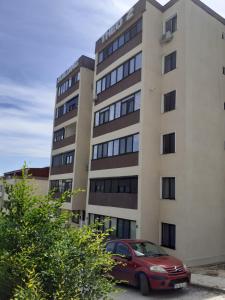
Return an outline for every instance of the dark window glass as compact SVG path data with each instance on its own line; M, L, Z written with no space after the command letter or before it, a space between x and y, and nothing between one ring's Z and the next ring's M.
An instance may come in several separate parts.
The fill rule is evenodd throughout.
M131 38L135 37L137 33L137 26L136 25L132 27L130 31L130 34Z
M125 32L124 38L124 42L127 43L129 41L130 37L130 31L126 31L128 32Z
M164 95L164 112L167 112L175 109L176 105L176 91L173 91Z
M126 239L130 237L130 222L129 220L119 219L117 221L117 237L121 239ZM129 253L129 252L127 253L125 248L120 250L120 251L125 254L122 255L128 255Z
M106 88L107 90L110 86L111 84L111 74L107 74L109 75L106 75Z
M98 152L97 156L98 160L100 158L102 158L102 152L103 148L102 150L102 144L99 144L98 147Z
M127 137L126 149L126 153L131 153L133 150L133 136L128 136L130 137Z
M126 102L122 102L121 105L121 116L123 116L127 114L127 102L125 101Z
M169 134L163 135L163 154L166 154L175 153L175 133L173 133Z
M104 192L104 180L97 180L96 183L96 192Z
M119 154L124 154L126 151L126 138L122 138L121 137L120 141L119 145L120 143L119 148Z
M103 52L101 52L103 51L99 52L98 57L98 63L101 63L103 60Z
M107 193L111 193L112 187L112 180L111 179L107 179L106 181L105 179L105 188L104 192Z
M64 105L63 105L59 107L58 106L57 113L57 118L61 118L59 117L63 116L64 112Z
M118 191L118 180L117 179L113 179L112 182L112 193L118 193L119 189Z
M113 43L113 52L117 50L118 48L118 39L116 39Z
M123 46L124 42L124 35L121 35L118 40L118 46L119 48Z
M130 180L128 179L121 179L118 181L118 185L119 193L130 193Z
M176 200L175 199L175 178L173 177L163 177L162 180L162 199Z
M116 75L117 75L117 71L115 70L111 72L111 85L114 85L115 84L117 80Z
M137 178L132 178L130 183L131 185L131 193L133 193L137 194L138 190L138 182Z
M121 65L121 66L117 68L117 82L118 82L123 79L123 65Z
M66 103L66 112L68 112L76 108L77 108L78 98L79 97L75 97L73 98L69 101Z
M168 248L175 249L176 247L176 225L172 224L162 223L161 243L161 245Z
M142 53L140 53L136 55L135 60L135 71L139 70L141 68L142 64Z
M129 61L128 61L125 63L124 64L123 72L124 72L123 76L124 78L128 76L129 74Z
M138 33L142 31L142 19L140 19L137 23L137 31Z
M133 58L129 61L130 64L130 66L129 71L130 69L130 74L132 74L135 70L135 58Z
M108 155L108 143L104 143L103 146L103 157L107 157Z
M126 257L130 255L131 255L129 249L125 244L121 243L117 243L116 247L116 251L115 252L117 255ZM118 232L121 237L120 231L122 234L124 230L124 228L123 230L124 224L123 220L119 219L118 220Z
M172 53L166 56L165 55L164 62L164 73L167 73L175 69L176 69L176 51Z
M175 16L173 17L166 22L165 26L165 30L166 32L170 32L174 33L177 29L177 16Z
M95 191L96 193L95 183L96 182L91 180L90 183L90 192L94 193Z
M107 244L106 247L106 251L112 253L114 253L115 245L115 243L113 242L111 242Z
M133 112L134 110L134 98L133 98L127 101L127 114Z

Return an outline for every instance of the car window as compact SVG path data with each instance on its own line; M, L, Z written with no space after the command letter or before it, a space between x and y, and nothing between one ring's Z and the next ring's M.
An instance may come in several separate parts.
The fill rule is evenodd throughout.
M114 253L115 243L113 242L111 242L107 244L106 247L106 251L112 253Z
M131 255L131 254L128 247L122 243L118 243L116 247L116 249L115 253L122 256L127 256Z

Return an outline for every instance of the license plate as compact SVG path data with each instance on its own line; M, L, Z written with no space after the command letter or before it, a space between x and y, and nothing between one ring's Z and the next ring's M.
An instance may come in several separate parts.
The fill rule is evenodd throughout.
M187 283L185 282L181 283L179 283L174 285L174 288L177 289L187 287Z

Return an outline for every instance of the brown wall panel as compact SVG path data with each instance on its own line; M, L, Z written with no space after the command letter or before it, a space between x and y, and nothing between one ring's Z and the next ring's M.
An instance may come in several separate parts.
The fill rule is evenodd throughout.
M96 72L97 74L104 70L104 69L110 65L122 56L127 53L134 48L139 45L142 41L142 32L141 32L137 35L122 47L120 48L111 55L101 63L97 65L97 69Z
M110 169L127 167L134 166L138 165L138 152L133 153L127 154L126 154L118 156L105 158L91 161L91 170L97 170Z
M69 164L71 165L66 165L62 166L54 167L51 168L51 175L56 175L61 174L72 173L73 171L73 164Z
M127 127L134 124L139 123L140 119L140 110L139 110L109 122L93 128L93 137L95 137L117 130Z
M73 135L71 136L66 138L60 141L54 142L53 143L53 150L63 147L64 147L71 144L75 143L75 135Z
M79 110L75 109L73 110L72 110L61 117L56 119L55 118L54 126L57 126L71 119L72 118L77 116L77 111Z
M119 82L107 89L103 92L98 95L96 101L95 100L95 105L96 105L113 96L132 86L137 83L141 81L141 69L133 73L129 76L125 78Z
M137 194L125 193L90 193L89 196L89 204L93 205L104 206L115 207L131 209L137 209L138 205L137 204Z

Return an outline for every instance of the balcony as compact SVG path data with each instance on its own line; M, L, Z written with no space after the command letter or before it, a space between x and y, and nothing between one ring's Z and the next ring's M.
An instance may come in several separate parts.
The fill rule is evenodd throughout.
M55 118L54 125L55 126L57 126L77 116L78 111L77 107L76 109L74 109L70 111L62 116L56 119Z
M64 139L59 141L53 142L53 146L52 149L54 150L70 145L75 143L75 135L72 135L72 136L65 138Z
M94 160L91 161L91 170L102 170L106 169L123 168L127 167L136 166L138 165L138 152L136 152L134 153L126 154L113 157L109 157L100 159Z
M91 192L89 195L89 204L92 205L103 206L114 207L130 209L137 209L137 194L131 193L95 193Z
M67 164L69 165L64 165L52 167L51 170L51 175L57 175L62 174L73 173L73 164Z

